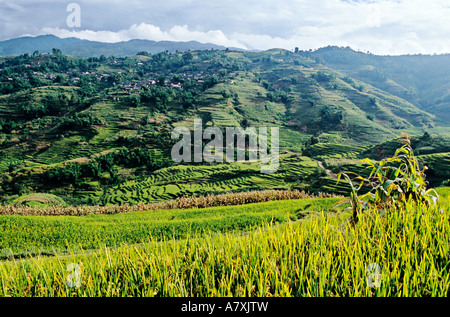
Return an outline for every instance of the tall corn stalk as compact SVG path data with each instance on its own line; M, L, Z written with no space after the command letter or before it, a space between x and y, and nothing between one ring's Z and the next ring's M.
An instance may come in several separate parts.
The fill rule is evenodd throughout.
M367 158L361 160L369 165L366 169L372 169L367 179L358 175L353 181L346 172L338 174L338 182L343 176L347 181L351 187L350 200L342 200L337 203L335 207L345 204L351 205L346 210L350 209L353 211L351 219L355 225L358 221L358 215L363 211L372 209L381 211L385 210L389 207L401 208L405 208L408 201L424 203L426 206L437 205L440 197L434 189L427 189L428 182L425 181L425 177L426 165L421 169L411 146L411 140L406 134L402 134L404 138L400 140L404 145L397 149L393 157L387 158L377 162ZM363 195L357 195L363 185L367 185L372 189ZM358 181L359 185L355 186L354 181Z

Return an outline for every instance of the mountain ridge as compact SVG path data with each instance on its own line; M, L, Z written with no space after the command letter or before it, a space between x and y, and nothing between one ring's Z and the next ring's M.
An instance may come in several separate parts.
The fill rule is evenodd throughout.
M354 51L347 47L328 46L312 52L302 52L303 55L314 59L322 64L339 71L351 77L365 82L373 86L397 96L438 117L442 125L448 125L450 121L450 54L430 55L417 54L413 55L383 56Z
M43 53L51 53L53 48L59 49L66 55L77 57L88 57L105 55L108 56L131 56L141 51L145 51L153 54L166 51L173 52L180 51L213 49L220 50L224 50L228 47L209 43L201 43L197 41L155 41L139 39L133 39L126 41L110 43L80 39L74 37L62 38L52 35L40 35L35 37L28 36L11 39L0 42L0 56L16 56L24 54L31 54L36 51ZM242 50L230 47L229 49L236 50Z

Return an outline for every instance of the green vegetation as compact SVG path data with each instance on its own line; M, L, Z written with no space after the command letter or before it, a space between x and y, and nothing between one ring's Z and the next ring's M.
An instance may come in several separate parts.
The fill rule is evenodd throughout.
M449 210L407 205L409 212L404 209L388 212L383 216L376 214L364 214L356 227L343 227L341 218L325 214L298 222L288 222L277 225L268 225L244 235L233 233L189 235L179 241L168 236L163 244L157 239L149 237L149 242L139 245L123 245L117 248L102 248L96 251L48 258L39 256L31 260L3 262L0 271L0 296L200 296L204 297L215 296L309 296L421 297L425 296L444 297L449 296ZM79 287L69 287L67 282L78 282L71 279L69 264L79 264L80 274Z
M373 169L370 175L375 193L369 192L371 208L361 213L362 206L348 175L344 174L351 186L352 226L344 220L349 214L336 208L339 203L338 198L308 198L232 206L194 209L153 210L128 212L113 215L93 214L80 217L66 216L0 216L2 261L0 273L0 295L5 296L274 296L382 296L386 297L423 296L443 297L449 295L450 274L448 268L450 249L449 188L440 188L434 193L442 198L429 203L422 172L412 152L410 139L406 138L405 145L398 149L394 157L377 162L366 160ZM66 272L76 267L79 279L74 282ZM401 163L396 168L388 163Z
M50 54L35 53L1 59L0 65L0 296L427 296L442 297L450 295L449 253L450 171L450 135L446 125L428 111L421 98L404 98L390 86L383 90L390 73L380 66L364 69L356 76L346 67L348 54L338 54L339 68L326 67L318 55L330 49L295 53L276 49L264 52L244 52L212 50L153 54L141 51L137 56L76 58L66 56L56 49ZM192 130L195 118L201 118L205 127L280 127L280 164L276 173L261 174L261 162L229 163L175 163L171 158L171 133L175 127L185 126ZM76 287L66 281L73 264L79 269L81 279ZM400 146L399 131L411 134ZM433 105L445 106L445 97Z
M106 192L102 199L102 204L135 204L139 202L154 202L172 199L183 196L200 195L211 193L218 193L244 191L275 188L280 189L305 189L309 187L308 182L319 181L321 176L316 174L318 167L316 162L307 157L288 156L282 158L278 172L273 174L260 174L260 165L256 163L230 164L220 164L208 166L198 166L186 165L167 168L156 171L152 176L141 182L129 182L113 188ZM313 192L319 192L312 189Z
M42 194L36 193L38 194L32 194L23 196L18 198L12 202L12 205L17 206L28 206L32 207L36 206L42 208L50 206L63 206L67 204L60 198L54 195L48 194Z
M421 170L411 147L411 140L405 135L402 141L404 144L401 148L397 149L394 156L390 158L386 158L378 162L375 162L367 158L362 161L367 162L371 171L367 178L358 175L354 178L359 184L357 189L350 178L346 173L339 173L338 181L342 175L346 178L351 187L350 200L343 202L350 204L350 209L352 209L352 222L356 224L362 212L372 212L374 209L383 211L388 207L399 209L406 209L406 204L411 201L420 203L427 206L437 207L439 199L437 192L433 189L427 189L427 183L425 179L426 166ZM362 196L358 196L358 192L364 184L371 187L370 191ZM368 197L367 201L363 200Z
M344 184L335 185L336 174L342 169L357 170L362 165L358 160L369 155L389 152L388 144L402 131L421 136L415 149L421 164L428 164L432 186L438 186L450 178L439 170L449 170L440 158L449 151L449 135L434 117L413 103L325 66L312 54L273 50L265 52L243 52L215 50L150 54L145 52L129 57L104 56L83 58L65 56L58 49L49 54L32 53L3 59L0 65L0 202L7 204L22 196L34 193L46 193L58 196L68 203L77 205L118 204L161 201L187 195L203 195L207 193L261 189L301 189L311 193L326 192L343 194L349 188ZM233 126L252 127L280 127L281 171L274 176L262 176L253 164L235 167L225 165L197 166L175 165L170 158L170 149L174 143L170 136L175 126L186 126L192 129L194 118L201 118L205 128L211 126L222 128Z
M354 51L348 48L330 46L313 52L302 52L303 56L313 58L327 66L338 70L349 76L348 81L354 83L359 80L399 97L436 116L436 120L441 125L448 126L450 115L450 101L448 89L449 77L449 66L450 55L446 54L433 56L427 55L381 56Z
M238 206L204 208L200 209L142 211L112 215L89 215L81 217L65 216L1 216L0 221L0 226L2 230L2 237L0 248L2 258L9 257L25 256L29 253L34 254L50 254L101 248L102 246L117 247L124 243L133 244L148 242L150 237L160 241L170 238L180 239L188 235L201 234L208 231L217 232L225 232L250 230L264 223L277 222L286 222L290 219L294 219L310 212L330 209L337 200L336 197L318 200L308 199L271 202Z

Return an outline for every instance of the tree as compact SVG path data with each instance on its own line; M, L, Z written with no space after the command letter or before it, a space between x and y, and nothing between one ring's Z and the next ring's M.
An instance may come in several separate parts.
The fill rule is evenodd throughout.
M129 101L132 107L140 107L141 103L141 97L138 95L134 95L129 98Z
M431 139L431 135L427 132L425 132L421 138L422 141L429 141Z
M56 56L58 56L62 55L62 51L61 50L56 48L52 48L52 54Z
M165 86L165 82L166 80L165 76L161 75L161 77L160 75L157 81L157 85L161 87L164 87Z
M32 103L28 104L23 104L19 105L18 109L19 113L23 114L24 115L28 118L36 118L41 117L49 113L49 108L44 105L40 103Z
M193 58L193 57L192 53L188 51L189 52L185 52L182 56L183 60L186 64L190 62Z
M215 74L204 81L204 86L203 84L204 89L208 89L213 87L220 82L217 76Z
M315 76L316 80L320 82L328 82L334 79L335 78L334 75L328 73L323 71L319 71Z

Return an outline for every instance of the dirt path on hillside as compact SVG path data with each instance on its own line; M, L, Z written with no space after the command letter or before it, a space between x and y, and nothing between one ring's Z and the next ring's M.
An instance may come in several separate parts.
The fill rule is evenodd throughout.
M320 168L322 168L326 170L327 174L331 177L335 179L338 179L338 175L334 173L330 170L325 168L322 162L321 161L317 161L318 164Z

